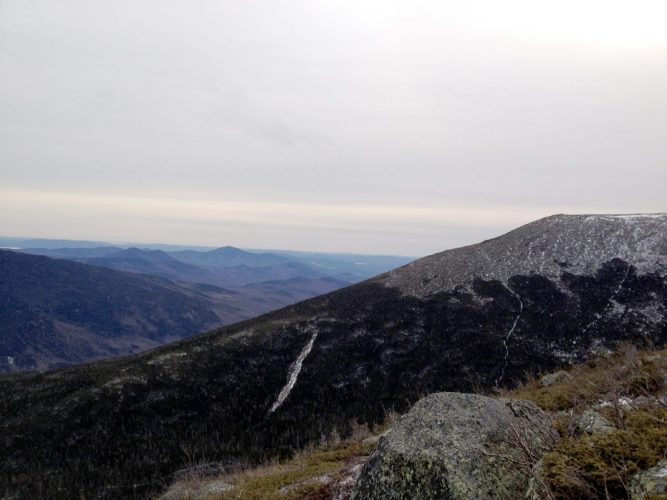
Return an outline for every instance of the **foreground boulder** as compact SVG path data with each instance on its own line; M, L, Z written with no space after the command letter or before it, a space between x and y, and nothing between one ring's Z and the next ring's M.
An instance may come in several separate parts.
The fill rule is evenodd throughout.
M532 468L542 455L551 448L556 436L549 417L531 402L517 400L495 399L472 394L450 393L435 393L419 401L380 441L364 468L354 490L352 500L377 499L430 499L511 498L522 497L527 487Z

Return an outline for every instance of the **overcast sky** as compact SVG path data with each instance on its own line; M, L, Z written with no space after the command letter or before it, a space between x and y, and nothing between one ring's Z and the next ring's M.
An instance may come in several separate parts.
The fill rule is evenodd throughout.
M667 1L544 1L236 0L106 0L0 0L0 235L69 238L422 255L495 236L518 225L554 213L667 211Z

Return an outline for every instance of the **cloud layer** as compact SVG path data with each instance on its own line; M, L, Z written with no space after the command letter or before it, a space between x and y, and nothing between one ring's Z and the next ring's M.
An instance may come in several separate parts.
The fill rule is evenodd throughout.
M667 180L667 98L667 32L660 23L667 15L663 1L558 3L551 5L529 1L415 2L369 1L129 2L0 0L0 233L30 236L53 236L358 251L420 255L486 237L552 212L664 211Z

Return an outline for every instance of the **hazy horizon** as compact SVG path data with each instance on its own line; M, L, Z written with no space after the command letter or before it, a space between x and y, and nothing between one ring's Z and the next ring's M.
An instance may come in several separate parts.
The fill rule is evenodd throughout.
M246 247L220 241L216 244L201 244L188 242L142 241L119 241L101 239L69 238L29 236L0 234L0 239L67 241L75 243L107 244L124 247L138 246L142 248L175 247L208 250L229 246L253 252L273 252L308 253L361 255L403 257L418 259L431 254L398 254L371 252L337 251L326 249L305 249L285 247L281 248L263 247ZM442 248L432 253L438 253L442 251L482 242L488 239L499 237L522 226L520 225L497 234L477 240L464 242L459 245ZM667 213L660 212L642 213L600 213L574 214L563 214L567 215L599 215L603 216L648 215L667 215ZM0 248L22 248L20 247L4 247L0 245Z
M168 243L157 241L114 241L76 238L70 239L13 235L0 234L0 249L18 250L29 249L84 248L94 248L106 245L117 246L121 248L128 248L137 247L141 249L163 249L167 247L175 249L191 249L201 251L207 251L227 247L236 248L250 252L271 252L297 254L320 254L360 256L389 257L420 258L420 255L404 255L349 252L335 252L324 250L305 250L286 248L260 248L242 247L222 242L215 245L203 245L183 243ZM55 247L53 243L48 246L36 246L32 247L24 246L11 246L11 242L27 242L29 241L60 242L73 244L71 246L63 245Z
M638 213L667 211L663 186L667 185L667 29L667 4L653 0L538 3L525 0L454 2L414 1L321 2L300 0L280 1L135 2L0 0L0 234L22 237L143 242L210 246L419 256L491 238L539 218L558 213Z

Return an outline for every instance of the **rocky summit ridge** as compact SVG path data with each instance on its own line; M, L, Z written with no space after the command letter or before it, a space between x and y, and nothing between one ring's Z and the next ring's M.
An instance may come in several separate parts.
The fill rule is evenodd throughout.
M658 214L602 215L554 215L527 224L498 237L476 244L441 252L418 260L380 276L377 280L390 287L397 287L407 294L421 297L462 286L470 288L475 278L500 280L506 282L511 276L539 274L550 279L557 279L563 271L580 274L593 274L602 262L618 258L632 265L640 273L665 272L667 268L667 213Z

